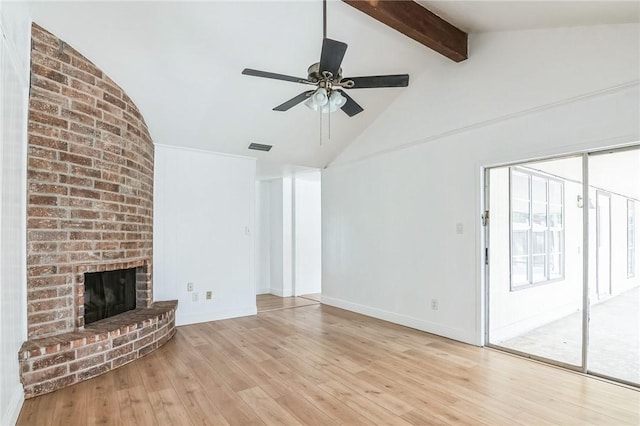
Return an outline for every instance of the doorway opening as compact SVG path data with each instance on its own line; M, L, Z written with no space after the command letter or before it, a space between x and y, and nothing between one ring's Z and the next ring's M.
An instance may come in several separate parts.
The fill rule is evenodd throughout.
M307 299L295 303L318 302L321 296L322 287L321 248L321 172L317 170L306 170L287 177L256 182L256 231L255 236L256 258L256 295L271 295L283 298L300 297ZM267 299L273 302L270 298L257 299L260 306Z
M629 148L586 153L578 155L490 168L486 170L485 203L491 215L486 228L487 258L487 327L486 344L500 349L637 386L640 385L640 278L635 270L640 254L635 248L638 237L636 203L640 202L640 145Z

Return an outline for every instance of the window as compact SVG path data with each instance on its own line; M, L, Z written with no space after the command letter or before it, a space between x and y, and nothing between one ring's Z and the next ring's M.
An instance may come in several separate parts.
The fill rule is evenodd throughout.
M632 278L635 276L636 258L635 224L635 204L634 200L627 199L627 277Z
M514 290L562 278L564 273L564 225L564 186L562 181L520 169L511 169L511 290Z

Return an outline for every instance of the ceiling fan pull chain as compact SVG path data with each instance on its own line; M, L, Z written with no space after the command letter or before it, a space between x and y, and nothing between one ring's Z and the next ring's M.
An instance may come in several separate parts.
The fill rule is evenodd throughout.
M328 141L330 141L331 135L331 113L327 114L328 126L328 131L327 129L328 137Z
M320 147L322 147L323 143L322 144L322 139L323 141L322 134L322 113L320 109L318 113L319 115L319 122L320 128L319 135Z

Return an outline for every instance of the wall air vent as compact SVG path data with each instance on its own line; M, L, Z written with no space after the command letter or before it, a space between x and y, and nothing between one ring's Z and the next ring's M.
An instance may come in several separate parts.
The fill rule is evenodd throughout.
M261 144L257 143L250 143L250 146L249 144L248 149L263 151L270 151L270 150L272 147L272 145Z

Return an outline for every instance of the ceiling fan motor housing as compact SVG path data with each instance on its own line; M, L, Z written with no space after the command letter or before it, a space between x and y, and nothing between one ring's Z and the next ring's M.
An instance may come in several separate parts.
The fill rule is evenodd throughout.
M323 74L320 69L320 63L313 63L308 69L308 80L313 82L317 82L323 80L328 80ZM336 76L332 76L331 79L334 82L339 82L342 78L342 68L339 68L338 75Z

